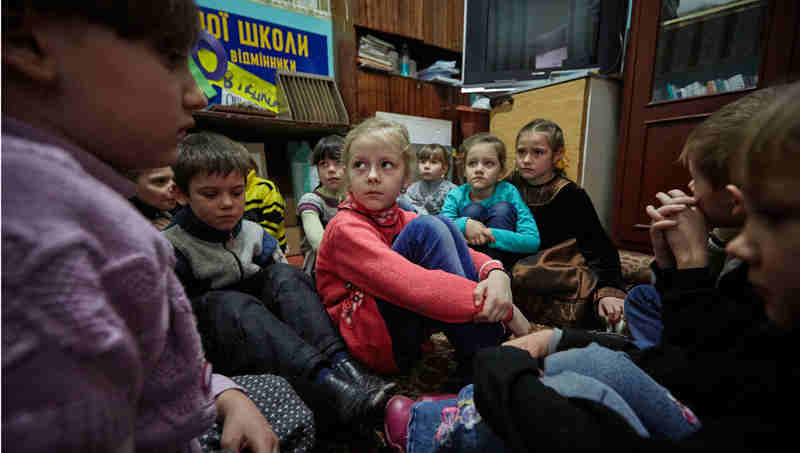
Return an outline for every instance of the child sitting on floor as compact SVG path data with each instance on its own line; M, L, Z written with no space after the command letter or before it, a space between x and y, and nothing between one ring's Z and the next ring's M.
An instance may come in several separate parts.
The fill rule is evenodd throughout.
M396 201L402 189L410 183L415 157L409 146L408 131L398 123L373 118L361 123L347 135L342 152L349 195L339 206L339 212L327 226L317 258L317 285L329 314L338 327L354 356L376 371L390 373L409 369L419 356L421 344L430 328L443 330L455 348L459 376L466 382L470 381L472 356L481 348L498 344L507 334L500 321L510 322L514 332L519 335L529 331L529 324L512 304L509 279L500 262L469 249L461 233L450 220L439 216L422 216L400 209Z
M31 452L198 452L198 438L218 420L222 426L222 447L235 451L271 452L278 449L277 433L239 386L223 376L213 373L204 358L190 304L172 270L174 257L170 243L125 200L135 195L135 187L121 171L168 166L175 160L178 142L194 124L192 112L206 106L206 99L190 73L187 57L199 34L198 11L192 0L140 0L123 2L67 2L5 1L2 6L2 318L2 449ZM312 431L281 433L281 439L304 444L309 451L314 440ZM285 407L301 417L303 408L293 405L289 394L275 388L276 403L287 401ZM287 419L271 407L266 415Z
M342 200L344 184L344 169L341 159L341 148L345 139L339 135L332 135L323 138L316 144L311 156L311 163L317 170L320 182L318 187L312 192L304 194L300 199L298 203L297 211L302 223L303 238L301 242L301 251L304 256L303 271L313 278L317 252L321 243L325 227L338 211L338 205Z
M746 123L777 97L778 88L764 88L722 107L691 132L678 159L688 168L693 179L689 184L691 198L678 188L656 195L661 205L686 204L692 207L675 214L681 226L650 230L655 259L651 266L655 285L641 285L632 289L625 301L625 310L631 335L636 345L642 349L660 344L663 330L661 294L672 290L675 283L675 254L665 236L677 229L684 233L686 240L679 243L700 260L695 271L697 287L709 286L736 297L731 298L739 303L706 307L686 306L683 316L707 327L699 332L709 333L700 337L684 337L682 344L694 347L713 348L733 340L743 328L764 318L762 307L752 303L753 289L746 279L748 270L747 263L725 253L726 242L735 235L744 223L743 209L729 190L731 162L737 145L736 136ZM647 211L655 215L654 221L661 219L654 208Z
M187 136L181 144L178 159L174 166L178 194L188 205L175 216L174 224L163 232L175 248L176 262L175 271L191 299L207 356L216 367L231 373L276 372L290 380L315 412L332 404L342 424L367 416L383 405L393 384L366 373L349 356L346 346L330 321L309 278L299 270L288 264L276 241L260 226L243 218L245 177L249 169L248 155L242 145L219 134L203 132Z
M175 209L177 204L174 189L174 173L170 166L160 167L161 168L128 171L124 174L136 183L136 195L130 199L136 209L159 230L163 230L170 224L172 217L171 211Z
M244 218L261 225L271 236L277 240L282 251L286 253L287 243L285 224L285 214L286 204L276 184L268 179L259 177L257 173L258 167L254 159L250 157L251 168L247 175L247 183L245 191L245 209Z
M561 326L595 327L598 321L593 312L618 334L622 329L624 292L619 254L602 225L587 192L567 178L563 169L565 146L563 130L555 123L544 119L535 119L521 128L516 137L516 168L510 180L518 189L524 201L536 218L541 237L541 250L538 255L519 262L513 270L515 294L521 307L540 322ZM588 268L594 275L568 280L555 275L528 271L548 252L557 250L561 260L557 268L554 263L550 269L563 269L566 276ZM575 286L575 294L586 297L586 306L564 312L553 308L559 305L544 295L567 293L565 286ZM581 288L581 284L592 280L596 282L591 288ZM570 300L584 300L577 296ZM584 310L592 305L595 310Z
M536 252L540 246L539 230L530 211L523 201L517 189L511 184L501 180L504 176L506 165L506 151L504 143L498 138L488 133L481 133L468 138L464 145L465 151L464 161L467 183L450 191L447 195L441 214L453 220L471 246L503 262L507 269L511 269L516 260Z
M418 154L419 180L413 183L401 197L408 201L419 215L437 215L441 211L446 197L449 191L458 187L447 178L450 162L449 152L442 145L430 144L422 147Z

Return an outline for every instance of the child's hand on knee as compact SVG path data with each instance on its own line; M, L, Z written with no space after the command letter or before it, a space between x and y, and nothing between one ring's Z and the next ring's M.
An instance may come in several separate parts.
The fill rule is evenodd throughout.
M513 306L513 298L510 283L510 277L504 272L498 269L497 271L491 271L486 279L478 283L474 292L474 296L475 306L482 306L481 311L475 315L474 321L479 322L498 322L507 318L509 312Z
M477 246L484 245L489 242L493 242L494 240L491 230L484 225L479 221L472 219L468 219L466 223L465 232L465 237L469 245Z

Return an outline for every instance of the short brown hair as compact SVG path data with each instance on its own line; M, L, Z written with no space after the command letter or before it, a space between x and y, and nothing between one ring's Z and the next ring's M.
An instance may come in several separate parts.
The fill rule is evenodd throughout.
M738 169L743 177L739 183L743 183L747 192L767 182L778 170L785 175L797 171L797 168L791 168L798 160L795 156L800 155L800 87L800 83L795 83L786 87L780 87L780 96L773 97L769 105L764 107L736 136L737 145L737 163L741 162Z
M175 53L184 54L196 43L200 28L197 8L193 0L89 0L67 1L37 0L5 0L2 7L3 32L14 29L22 24L26 15L33 12L43 16L65 20L72 19L84 20L92 24L107 26L121 38L128 40L143 40L151 44L156 51L168 56Z
M466 164L469 152L475 145L482 144L488 144L492 145L497 153L499 162L501 166L501 170L507 170L507 154L504 142L496 136L486 132L482 132L468 137L464 142L461 149L464 151L463 165L466 166Z
M724 106L714 113L699 125L689 134L684 147L678 158L679 162L687 167L691 161L695 169L708 179L714 189L720 189L730 182L731 161L734 153L738 147L737 138L745 125L765 107L777 98L778 89L773 87L759 90Z
M210 132L201 132L188 135L179 145L179 153L176 163L172 166L175 176L175 182L184 194L188 194L191 180L198 174L219 175L227 175L233 172L239 172L245 179L251 169L250 156L246 148L239 143L223 135Z
M441 162L445 174L448 171L450 166L450 161L449 154L446 148L439 144L427 144L422 147L418 153L417 157L419 162L431 160L437 160Z

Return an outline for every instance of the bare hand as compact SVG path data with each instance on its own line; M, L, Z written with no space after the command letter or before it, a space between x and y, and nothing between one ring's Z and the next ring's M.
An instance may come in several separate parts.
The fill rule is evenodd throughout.
M664 205L683 204L687 207L679 211L671 217L676 223L675 227L666 229L664 234L674 257L678 269L705 267L708 263L707 243L708 229L705 217L702 212L694 204L694 198L688 196L680 190L674 189L665 194L660 192L657 197Z
M598 313L601 318L606 319L610 325L615 325L623 318L624 312L624 299L613 297L604 297L599 300L598 309Z
M475 315L474 321L479 322L497 322L501 321L507 317L509 312L513 307L513 299L509 276L504 272L499 270L497 271L490 271L486 279L478 283L473 294L474 298L475 306L483 305L481 311Z
M476 246L484 245L495 241L491 230L479 221L473 219L469 219L466 221L465 232L465 237L469 245Z
M513 316L510 322L506 322L506 326L510 329L516 337L521 337L526 335L530 333L530 323L527 319L517 307L514 305L512 306L513 312Z
M532 357L536 358L547 357L549 348L553 333L553 329L544 329L515 339L504 342L503 345L514 347L528 351Z
M661 269L676 268L676 261L665 235L665 230L675 227L677 224L676 220L666 218L682 210L687 208L682 205L675 205L663 206L657 209L651 205L648 205L645 210L651 219L651 226L649 230L655 261Z
M241 391L234 389L229 389L220 394L216 400L219 417L223 420L223 429L221 439L221 445L223 449L227 449L238 453L245 448L254 453L278 453L280 447L278 438L267 421L252 401Z

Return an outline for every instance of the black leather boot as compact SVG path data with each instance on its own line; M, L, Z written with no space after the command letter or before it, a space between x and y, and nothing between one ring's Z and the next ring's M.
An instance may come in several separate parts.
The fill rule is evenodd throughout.
M352 383L359 388L364 389L367 393L374 393L375 405L380 405L382 401L385 405L391 395L390 392L397 385L393 382L387 381L366 371L358 362L348 356L347 358L334 362L332 367L339 375Z
M332 407L336 413L341 423L346 424L381 413L387 401L385 397L377 398L377 392L359 387L342 377L335 371L326 375L322 382L316 385L316 389Z

